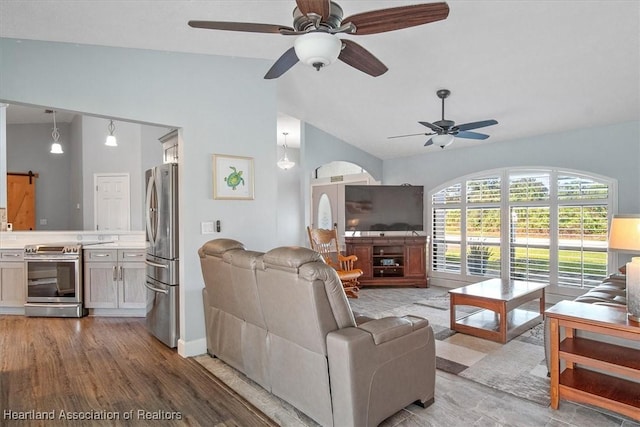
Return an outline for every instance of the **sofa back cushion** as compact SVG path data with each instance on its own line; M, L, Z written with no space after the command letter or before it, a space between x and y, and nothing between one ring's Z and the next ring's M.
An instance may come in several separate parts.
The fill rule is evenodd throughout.
M326 355L326 336L329 332L346 327L355 326L355 320L339 279L335 270L327 265L320 254L307 248L299 247L279 247L266 252L262 259L262 268L257 271L259 296L268 330L272 333L314 352Z
M266 328L263 314L258 295L256 271L256 265L261 264L262 252L250 251L247 250L243 251L229 251L224 255L223 259L231 264L231 289L233 293L232 305L225 308L231 313L244 320L261 328Z

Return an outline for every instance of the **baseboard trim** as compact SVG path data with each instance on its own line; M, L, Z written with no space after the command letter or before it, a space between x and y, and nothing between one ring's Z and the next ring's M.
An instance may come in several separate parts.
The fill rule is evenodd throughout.
M181 338L178 342L177 348L178 354L185 358L205 354L207 351L206 338L202 338L190 341L186 341Z

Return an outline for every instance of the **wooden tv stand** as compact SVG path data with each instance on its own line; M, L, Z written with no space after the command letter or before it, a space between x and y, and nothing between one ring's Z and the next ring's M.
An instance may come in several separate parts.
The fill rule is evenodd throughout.
M361 286L404 286L427 287L426 264L426 236L393 236L345 237L347 255L356 255L358 259L355 266L363 271L363 275L359 279Z

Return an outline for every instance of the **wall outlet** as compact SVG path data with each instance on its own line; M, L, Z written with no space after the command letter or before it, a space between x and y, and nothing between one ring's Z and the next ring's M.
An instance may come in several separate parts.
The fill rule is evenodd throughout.
M201 222L201 234L212 234L215 232L215 228L214 223L213 221L209 221L205 222Z

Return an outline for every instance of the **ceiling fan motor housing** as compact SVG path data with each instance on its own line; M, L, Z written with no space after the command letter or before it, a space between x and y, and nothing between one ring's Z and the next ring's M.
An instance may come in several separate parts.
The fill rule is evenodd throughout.
M455 123L454 121L448 120L438 120L440 121L435 121L432 123L442 128L446 131L447 131L454 127Z
M323 19L316 14L311 16L303 14L297 6L293 12L293 26L296 31L302 31L300 32L315 30L324 28L328 30L333 30L339 28L341 24L343 16L343 10L339 5L333 2L330 2L329 16Z

